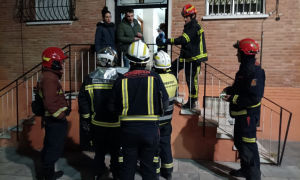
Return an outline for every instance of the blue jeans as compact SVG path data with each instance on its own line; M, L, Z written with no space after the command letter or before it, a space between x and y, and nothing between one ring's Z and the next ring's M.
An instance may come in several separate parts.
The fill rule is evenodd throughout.
M129 67L127 68L131 67L129 65L129 61L125 54L123 56L124 67Z

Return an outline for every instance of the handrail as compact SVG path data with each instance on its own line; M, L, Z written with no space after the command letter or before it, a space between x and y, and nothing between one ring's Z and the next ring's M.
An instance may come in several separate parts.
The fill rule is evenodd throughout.
M224 75L229 78L233 80L235 80L235 79L231 77L217 69L208 64L209 63L204 62L202 62L206 64L213 69ZM290 111L281 106L269 99L263 96L263 98L272 103L280 108L281 108L286 111L290 113L292 113Z
M8 87L13 84L20 79L25 76L33 70L42 64L43 63L39 63L39 64L35 66L25 73L19 77L15 80L13 81L9 84L0 90L0 92L7 88Z

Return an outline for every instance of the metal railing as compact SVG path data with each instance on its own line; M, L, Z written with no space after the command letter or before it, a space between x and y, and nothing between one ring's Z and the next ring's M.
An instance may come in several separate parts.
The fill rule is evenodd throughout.
M274 163L274 164L281 165L288 134L292 115L290 111L281 106L267 98L263 97L261 105L261 119L258 125L257 132L257 141L260 155L264 158ZM215 125L225 134L229 135L233 137L234 125L234 119L230 117L229 112L229 103L224 101L220 96L223 89L233 83L234 79L210 65L204 62L204 84L203 107L203 117L204 121L203 126L203 135L205 135L205 121ZM282 127L284 122L287 128ZM284 134L281 133L285 130ZM223 109L224 107L224 111L220 111ZM284 139L282 143L282 138ZM283 143L283 146L280 144Z
M205 137L206 121L216 126L224 133L233 137L233 130L234 119L229 116L229 104L220 98L220 94L224 88L230 85L234 79L222 72L207 63L202 63L202 69L197 77L198 83L198 99L195 110L189 110L203 119L203 134ZM1 112L2 122L1 120L2 133L9 131L10 127L16 127L18 133L19 120L28 118L33 116L30 106L33 96L32 92L42 70L41 63L39 64L0 90L0 92L5 92L0 95ZM268 156L270 160L279 165L281 164L287 139L292 113L270 100L264 97L262 103L262 122L258 132L258 141L261 155ZM72 107L71 99L77 95L85 76L96 69L96 54L91 46L94 44L70 44L62 48L70 56L66 62L62 79L62 85L66 96L69 101L69 107ZM191 93L191 88L189 93L186 93L186 78L185 74L187 62L183 61L183 71L176 74L180 87L177 91L177 100L181 98L181 103L187 102L187 95ZM153 55L155 52L155 44L148 44L150 51L150 61L147 65L147 69L151 70L153 66ZM171 46L168 52L172 58L178 56L181 49L176 46ZM119 61L123 62L123 55L121 45L115 45L119 57ZM195 77L192 77L192 63L190 66L190 84ZM277 146L276 152L272 151L275 142ZM283 123L287 123L287 128L283 129ZM280 134L285 130L285 135ZM203 92L199 87L203 86ZM275 131L276 127L280 132ZM283 137L283 142L280 141ZM201 109L201 102L203 109ZM16 137L19 139L19 135ZM277 156L277 162L275 159ZM178 68L179 60L177 66Z
M76 16L75 15L76 4L76 0L34 0L36 1L28 0L16 0L13 17L18 22L24 23L25 22L56 21L77 20Z
M41 62L31 69L4 87L0 91L0 109L1 113L0 118L0 136L14 129L19 132L20 120L25 120L30 118L34 116L31 110L31 104L34 97L34 90L39 79L41 77L42 69ZM65 62L65 67L63 71L63 75L61 79L61 84L65 93L65 95L68 100L69 108L73 108L72 107L71 99L78 94L81 84L85 76L96 69L96 54L91 46L94 44L69 44L62 48L68 55L69 57ZM116 44L116 49L119 55L119 61L123 62L123 57L122 48L120 44ZM155 48L156 44L148 44L150 50L151 58L152 59L155 52ZM151 70L153 66L153 61L151 60L147 65L147 69ZM17 134L17 140L19 140L19 133ZM169 54L172 56L172 53ZM120 64L123 66L123 63Z

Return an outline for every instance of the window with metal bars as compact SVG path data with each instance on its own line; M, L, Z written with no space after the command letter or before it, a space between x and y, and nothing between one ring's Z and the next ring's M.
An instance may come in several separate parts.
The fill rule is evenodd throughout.
M208 17L214 17L214 19L221 18L249 18L253 17L253 18L257 17L261 17L261 18L269 16L265 14L265 1L267 0L206 0L206 15L207 19L213 19Z
M14 15L15 19L16 19L20 22L36 22L57 21L70 21L77 20L76 16L75 15L75 10L76 0L17 0Z

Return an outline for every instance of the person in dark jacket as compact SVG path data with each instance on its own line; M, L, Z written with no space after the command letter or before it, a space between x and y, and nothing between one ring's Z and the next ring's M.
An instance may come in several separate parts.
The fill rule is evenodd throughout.
M42 99L45 111L44 115L42 119L45 129L44 146L42 150L42 154L43 176L45 180L55 180L64 175L62 171L55 172L55 164L63 152L68 129L68 123L66 117L69 115L70 111L67 104L62 87L60 82L65 59L69 57L59 48L55 47L50 47L43 52L42 59L43 72L41 78L37 84L37 91Z
M113 178L117 180L119 176L119 171L118 152L120 147L119 132L120 123L117 115L109 112L107 108L108 99L111 94L111 90L114 82L119 75L115 67L117 62L117 56L110 46L101 50L97 54L97 69L85 77L84 81L81 87L78 98L79 111L83 119L81 123L85 123L90 124L92 138L92 146L95 147L95 156L93 161L92 172L95 180L101 180L103 172L106 166L104 162L105 160L105 155L109 152L111 156L111 162L110 169L113 175Z
M159 118L169 106L169 97L159 74L146 70L146 65L150 58L149 50L146 44L141 41L134 42L129 48L127 54L132 66L128 72L118 77L113 86L112 92L113 92L108 104L110 111L114 112L119 115L120 122L121 122L122 151L120 153L119 162L121 163L120 180L134 180L137 162L138 157L140 160L140 167L142 178L144 180L152 180L156 179L158 157L157 150L159 143Z
M110 47L114 50L116 51L115 43L115 36L117 31L116 28L115 24L112 22L111 21L111 13L106 6L105 6L102 11L102 14L103 20L97 24L97 27L95 37L95 43L94 41L95 47L95 51L97 52L102 49L109 46Z
M143 41L144 39L141 28L137 20L135 19L134 18L134 10L131 8L130 8L126 10L125 15L125 16L120 24L119 23L118 30L118 41L123 44L122 46L122 50L124 54L123 56L124 66L125 67L129 67L129 61L125 54L126 54L128 49L129 45L135 41L141 40Z
M159 34L156 39L156 44L162 44L166 42L165 35L164 30L165 32L165 23L161 23L158 28L157 30ZM164 50L162 51L167 52L167 46L163 45L158 45L157 53L158 52L161 50Z
M200 72L200 68L201 62L207 61L207 54L205 40L204 31L203 29L196 19L196 15L197 11L195 7L190 4L186 4L183 8L181 13L184 18L185 22L184 28L182 36L175 38L167 39L166 42L168 44L182 45L179 60L181 62L177 62L177 60L173 61L171 69L175 75L184 68L184 62L185 64L185 70L186 82L188 86L190 92L188 102L181 107L191 109L196 107L196 102L198 99L198 75Z
M255 58L255 56L259 51L259 45L254 39L243 39L233 46L238 49L237 55L240 63L239 71L236 74L235 81L232 86L224 89L224 91L227 95L225 97L225 101L230 102L230 113L231 117L235 118L234 133L234 142L235 146L238 150L242 169L230 171L230 175L238 177L244 177L248 180L261 180L260 163L260 159L256 139L257 123L259 122L260 118L261 100L264 94L265 80L265 73Z

